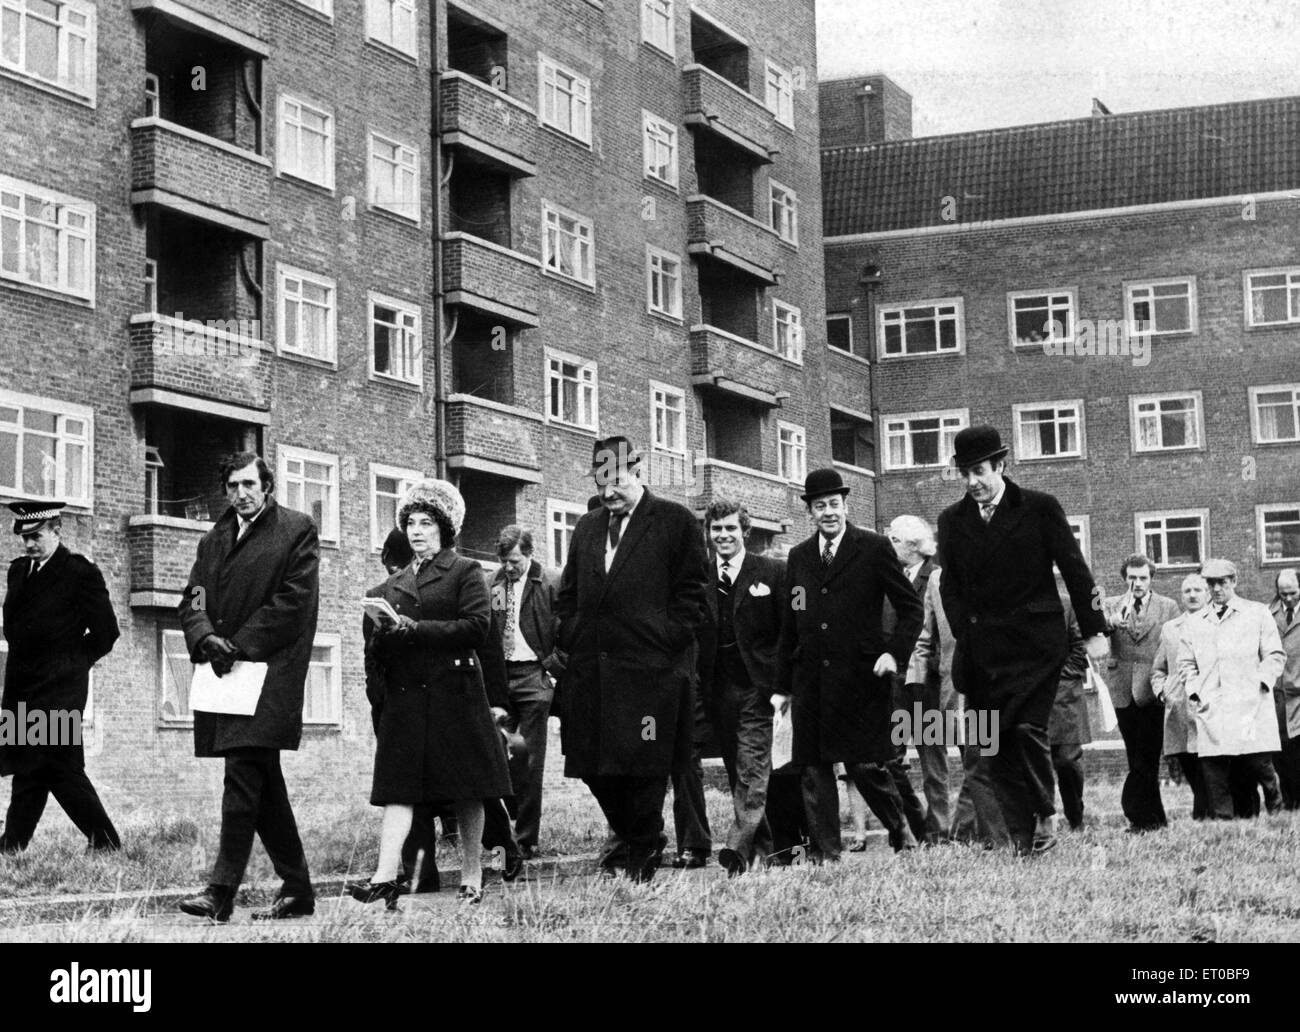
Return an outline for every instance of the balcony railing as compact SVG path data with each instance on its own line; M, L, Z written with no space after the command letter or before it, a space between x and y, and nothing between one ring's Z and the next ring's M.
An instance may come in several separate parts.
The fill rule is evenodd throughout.
M712 131L752 154L756 162L770 163L778 152L774 144L774 117L760 100L702 65L692 64L683 69L683 82L685 97L685 123Z
M448 463L451 468L475 470L525 482L541 483L542 422L540 416L523 409L463 394L452 394L448 399L446 422Z
M130 324L131 390L155 389L215 401L244 409L269 410L272 396L273 356L261 338L260 324L255 321L242 323L228 320L188 321L155 313L133 316Z
M198 542L212 526L210 522L156 515L135 515L128 519L127 537L130 572L130 604L134 607L175 607L179 602L195 559Z
M443 74L440 81L440 104L442 139L447 145L464 147L515 175L536 175L538 125L535 111L508 94L462 72L452 70Z
M760 528L780 532L792 525L792 497L791 486L775 475L711 458L697 460L697 483L699 491L694 500L694 507L698 510L706 508L716 498L726 498L738 501L745 505L754 523Z
M779 237L773 229L714 199L703 195L687 197L688 251L693 255L709 257L724 262L769 285L776 285L783 270Z
M465 233L453 232L445 235L442 241L444 287L447 303L463 305L492 317L529 327L538 325L538 302L540 263L537 259Z

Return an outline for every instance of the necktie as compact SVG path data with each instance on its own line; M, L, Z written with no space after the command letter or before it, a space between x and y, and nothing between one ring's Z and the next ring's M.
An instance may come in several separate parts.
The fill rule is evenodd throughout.
M1294 605L1286 605L1286 621L1288 626L1290 626L1294 618Z
M728 571L729 561L724 561L721 565L720 581L724 589L730 588L732 581Z
M1227 604L1220 606L1217 610L1218 619L1221 621L1223 620L1228 609Z
M831 543L828 539L825 545L822 555L822 563L824 567L829 567L833 561L834 555Z
M1133 604L1133 612L1135 619L1140 616L1143 602L1142 598L1135 598Z
M515 640L514 631L516 615L516 600L514 590L514 582L507 577L506 582L506 620L503 630L503 648L505 661L509 661L513 655Z
M608 528L609 536L609 544L612 549L616 549L619 543L621 537L622 525L625 517L611 515Z
M251 526L251 521L240 518L238 527L236 541L241 540Z
M32 558L29 562L29 567L26 575L25 582L31 580L36 574L38 567L38 560Z
M996 506L991 503L982 503L980 507L983 521L987 524L992 518Z

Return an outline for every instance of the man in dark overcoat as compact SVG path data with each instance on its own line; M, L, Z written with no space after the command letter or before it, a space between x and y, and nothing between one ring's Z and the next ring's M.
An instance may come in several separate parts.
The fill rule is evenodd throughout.
M241 452L223 460L218 474L231 505L202 539L178 612L193 662L210 664L219 677L228 674L237 660L269 665L253 715L200 712L194 714L195 756L225 758L225 772L220 843L207 890L179 904L184 913L227 921L257 833L284 885L270 909L253 915L257 918L289 918L314 913L314 897L306 861L280 765L280 749L297 750L301 738L305 680L309 670L317 620L319 548L317 530L309 516L280 506L272 496L275 481L265 461L252 452Z
M884 805L892 844L899 850L909 836L898 791L886 765L898 754L893 738L893 675L907 666L922 625L923 603L901 568L893 547L885 536L852 525L847 519L847 488L834 468L809 472L802 497L817 527L813 536L794 547L789 555L778 659L777 694L789 697L793 727L793 762L803 768L802 785L811 837L809 856L815 860L838 860L841 848L838 794L833 768L838 761L879 815ZM892 632L886 636L882 608L887 597L897 614Z
M1055 786L1047 727L1067 652L1067 627L1052 564L1059 568L1092 661L1102 661L1109 652L1099 594L1059 502L1051 495L1022 488L1004 476L1006 450L993 426L966 427L956 435L954 462L966 483L966 496L940 514L938 528L942 602L956 641L953 664L954 685L980 720L998 720L999 750L979 762L987 766L1014 848L1022 854L1049 849L1056 843L1051 818L1055 811Z
M669 776L689 759L693 719L689 698L690 655L704 600L707 561L698 522L686 507L654 496L639 480L642 459L625 436L597 440L591 465L602 506L585 514L574 529L557 599L558 647L570 656L565 674L562 737L566 776L584 779L601 807L614 834L625 843L627 872L634 881L650 880L656 866L663 805Z
M65 503L22 502L9 505L15 516L13 531L21 536L25 553L11 563L3 606L3 628L9 647L1 706L9 728L0 741L0 774L14 778L0 852L17 852L27 847L51 793L94 849L117 849L119 837L84 769L81 722L88 695L89 672L94 663L109 653L120 634L103 576L90 560L61 544L61 511ZM40 743L30 741L34 715L45 729ZM20 723L23 741L16 741Z

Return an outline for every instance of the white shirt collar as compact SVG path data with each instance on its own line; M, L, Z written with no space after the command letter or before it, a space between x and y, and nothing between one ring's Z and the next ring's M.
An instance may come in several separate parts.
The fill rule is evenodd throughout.
M988 505L991 505L995 507L999 505L1005 493L1006 487L1006 481L1003 480L1002 485L994 497L989 502L981 503L981 508Z
M728 572L730 577L734 581L743 563L746 553L743 546L736 554L726 561L728 564ZM723 560L720 556L715 556L715 565L719 576L721 576Z
M914 564L905 568L904 572L909 580L914 580L925 562L924 556Z
M847 529L847 522L842 527L841 531L833 538L829 540L829 546L833 556L838 553L838 549ZM827 539L818 531L819 546L819 554L824 553L828 543Z

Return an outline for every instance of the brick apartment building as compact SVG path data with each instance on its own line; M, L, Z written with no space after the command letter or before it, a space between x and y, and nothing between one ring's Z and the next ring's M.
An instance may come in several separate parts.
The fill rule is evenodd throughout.
M382 576L377 554L405 485L424 474L457 480L469 506L462 550L487 559L498 528L514 520L535 527L542 559L556 566L592 486L585 472L596 433L626 432L648 449L656 489L700 510L720 493L742 496L756 517L760 549L804 532L795 483L832 453L824 311L813 2L628 0L437 0L5 0L0 49L0 496L66 499L65 540L103 568L124 635L94 672L90 769L112 803L210 804L219 790L220 765L194 762L187 695L191 670L174 610L199 538L225 505L214 476L216 456L243 446L259 449L276 472L278 500L313 515L321 531L321 607L302 751L286 760L295 797L367 794L373 742L364 696L357 598ZM849 470L860 496L869 494L868 474Z

